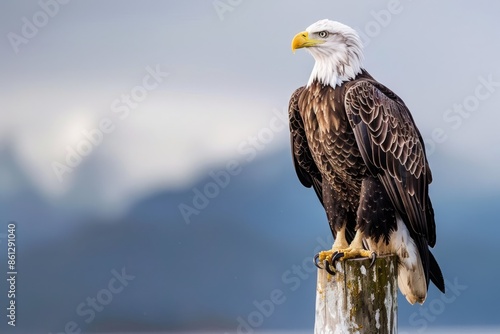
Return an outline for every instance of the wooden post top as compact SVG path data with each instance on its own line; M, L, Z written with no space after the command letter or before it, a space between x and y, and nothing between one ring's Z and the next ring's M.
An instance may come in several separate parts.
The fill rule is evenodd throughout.
M315 334L344 334L355 333L364 334L368 333L387 334L397 334L397 272L398 266L397 257L392 255L378 257L370 269L370 259L351 259L337 263L337 274L332 276L322 269L318 269L316 303Z

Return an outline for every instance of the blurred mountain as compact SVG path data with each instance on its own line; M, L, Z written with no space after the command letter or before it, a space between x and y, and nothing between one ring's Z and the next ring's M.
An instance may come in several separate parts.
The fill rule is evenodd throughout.
M39 242L43 244L47 242L52 236L60 234L72 229L67 222L73 221L73 215L69 214L65 214L55 208L38 190L34 185L27 172L23 164L16 155L12 145L12 141L6 140L0 146L0 217L2 223L6 223L11 221L24 222L19 228L23 236L21 243L24 246L29 247L35 245Z
M103 219L89 212L86 216L58 215L57 211L38 196L15 164L9 165L14 159L4 151L0 157L0 170L6 171L27 185L19 195L2 201L2 209L12 213L9 219L19 221L19 268L18 283L19 325L14 332L31 332L58 333L77 328L85 332L105 331L226 329L230 332L239 329L245 333L255 329L311 329L314 321L315 269L311 261L316 251L330 246L332 241L325 216L312 190L303 188L295 176L288 152L282 152L242 165L238 175L231 175L225 168L215 169L191 188L176 191L166 190L153 194L137 202L121 218ZM425 306L411 306L400 296L399 311L399 325L419 329L427 326L496 324L496 302L500 294L495 287L500 275L500 269L492 265L491 259L500 249L495 237L498 232L496 206L500 198L500 192L481 197L470 197L467 192L451 193L436 191L433 196L438 224L438 245L434 252L449 283L446 296L441 296L432 286ZM45 238L51 231L45 230L40 240L28 246L25 240L36 240L41 229L55 226L55 220L70 232ZM187 223L180 209L189 206L193 210ZM122 287L116 273L128 278ZM434 175L436 180L441 172L438 167Z

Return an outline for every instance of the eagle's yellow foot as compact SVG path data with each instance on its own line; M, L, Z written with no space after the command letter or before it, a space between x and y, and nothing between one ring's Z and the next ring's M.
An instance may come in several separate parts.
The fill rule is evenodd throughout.
M366 257L371 259L371 262L369 267L372 267L376 259L376 253L362 248L355 248L347 247L349 248L339 250L333 257L330 262L332 266L335 266L336 261L340 260L343 261L348 259L357 258L362 258Z
M335 275L335 266L333 262L333 258L338 254L341 249L341 248L334 247L330 250L322 251L315 255L314 260L315 265L320 269L324 269L329 273L332 275ZM320 264L324 264L324 267L321 265Z
M376 253L362 248L349 248L335 250L335 248L331 250L326 251L322 251L315 256L314 261L316 266L321 269L325 269L329 273L332 275L335 275L335 270L336 262L354 258L361 258L366 257L371 259L370 267L372 267L376 259ZM320 263L324 264L323 268Z

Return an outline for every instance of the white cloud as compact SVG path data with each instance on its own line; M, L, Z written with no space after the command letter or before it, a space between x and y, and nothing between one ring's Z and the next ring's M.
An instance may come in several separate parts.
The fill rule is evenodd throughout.
M67 90L63 93L56 87L50 89L46 87L44 94L47 103L40 109L36 92L32 92L33 99L23 101L22 105L17 105L20 96L3 96L10 109L17 109L17 113L9 113L2 127L14 138L16 153L25 166L32 180L42 193L54 198L63 198L68 191L79 185L80 173L87 173L85 163L102 163L102 175L96 175L92 182L96 182L110 201L117 203L129 197L137 197L137 192L145 193L155 188L177 188L189 185L209 170L223 164L230 159L243 158L237 151L239 145L249 137L258 134L260 130L268 126L274 115L272 106L263 102L244 101L240 98L174 92L159 90L153 92L127 117L122 119L108 108L102 106L103 97L98 97L78 107L80 91ZM96 129L103 118L111 119L115 128L110 134L104 134L102 142L92 150L72 172L63 175L63 183L59 181L52 167L54 160L64 164L69 147L74 149L87 138L81 132ZM283 124L282 129L260 154L264 154L283 147L288 141L287 124Z

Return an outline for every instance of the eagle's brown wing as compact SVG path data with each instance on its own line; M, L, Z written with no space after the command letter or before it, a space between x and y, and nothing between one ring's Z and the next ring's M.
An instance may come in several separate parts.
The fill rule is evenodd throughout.
M305 87L299 87L292 95L289 104L289 121L290 131L291 147L295 170L300 181L305 187L313 187L321 203L323 204L322 185L322 177L312 157L308 144L304 128L304 124L299 112L298 101L300 95Z
M387 88L373 80L360 80L347 89L345 96L345 109L354 132L358 146L364 161L372 174L380 179L394 206L401 216L419 249L424 269L439 289L444 290L444 283L438 264L428 250L428 245L434 247L436 240L434 214L428 194L428 186L433 179L428 164L422 138L408 109L400 98Z

